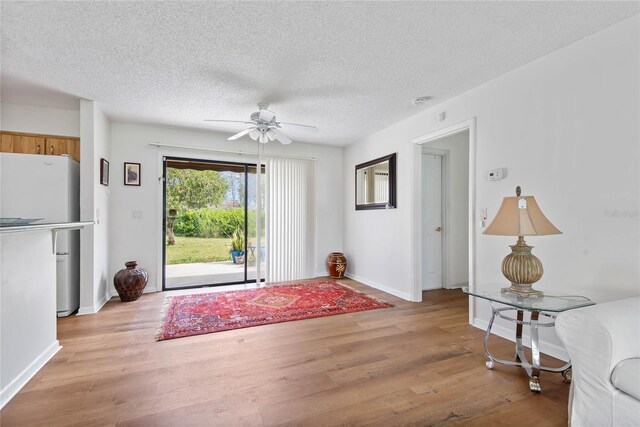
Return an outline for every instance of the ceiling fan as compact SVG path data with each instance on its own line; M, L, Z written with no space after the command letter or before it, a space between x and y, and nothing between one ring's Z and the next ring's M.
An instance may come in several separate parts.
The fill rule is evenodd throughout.
M236 140L247 134L254 140L256 140L263 144L277 139L281 143L285 145L289 144L293 141L280 130L283 128L296 128L313 132L317 132L319 128L312 126L282 122L277 121L274 113L268 109L269 103L257 103L259 111L252 113L249 121L225 120L220 120L208 119L204 121L227 123L242 123L250 125L248 128L228 138L228 140Z

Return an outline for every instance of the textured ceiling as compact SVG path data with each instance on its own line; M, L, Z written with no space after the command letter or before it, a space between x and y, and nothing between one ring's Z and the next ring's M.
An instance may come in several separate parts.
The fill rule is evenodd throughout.
M320 133L288 132L297 141L343 145L374 132L564 46L640 12L639 2L159 2L1 2L2 101L68 108L82 98L98 101L112 120L234 131L242 129L242 125L228 127L202 122L206 118L245 120L260 101L269 101L279 120L319 126ZM427 95L434 98L419 108L411 105L411 98Z

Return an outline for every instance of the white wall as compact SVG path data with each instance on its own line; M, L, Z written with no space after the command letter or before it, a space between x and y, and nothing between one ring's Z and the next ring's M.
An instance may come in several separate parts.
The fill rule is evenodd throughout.
M413 246L413 216L411 207L417 176L415 157L421 150L412 147L412 139L470 119L476 118L476 219L481 208L487 207L490 221L504 196L513 194L516 185L521 185L525 194L534 194L547 217L563 231L563 235L528 239L545 266L545 274L539 285L559 293L578 292L601 301L640 294L640 217L639 119L640 115L640 16L635 16L553 53L370 136L345 149L344 161L345 187L345 246L352 273L364 282L407 298L415 297L415 264L408 254ZM353 169L355 164L398 151L398 209L393 211L354 211L353 206ZM477 283L504 283L499 266L514 239L482 235L474 220ZM485 179L487 170L505 166L509 172L505 180L490 182ZM476 324L483 325L488 316L488 306L477 301ZM554 336L542 336L548 345L556 343ZM437 114L446 110L446 120L438 123Z
M60 350L56 334L56 255L51 251L51 230L34 230L26 232L0 234L0 279L2 289L0 303L0 380L0 409Z
M138 260L140 266L150 273L149 283L145 291L162 290L160 257L162 245L161 230L161 184L158 179L162 174L162 155L244 162L256 161L256 155L237 155L198 150L160 148L149 146L151 142L183 146L257 153L258 144L247 138L234 141L226 141L230 133L209 132L165 127L112 123L112 178L110 204L110 265L108 277L112 277L129 260ZM316 275L326 275L325 257L331 252L343 250L342 148L338 147L327 147L297 143L285 146L274 141L263 146L266 155L271 154L316 158L316 170L315 199L317 212L316 221ZM123 186L123 162L141 162L141 187ZM132 211L140 211L141 219L134 219Z
M449 197L446 201L448 205L450 223L445 226L444 234L447 241L446 249L449 261L446 287L458 287L467 285L469 281L468 257L469 249L469 203L469 132L465 131L430 142L423 145L426 150L433 148L448 151L449 165L447 176L449 183Z
M89 314L96 313L107 302L109 295L108 283L110 277L108 273L109 259L109 200L110 188L117 180L112 168L110 172L110 187L101 185L99 180L100 170L100 159L104 158L109 161L110 156L111 134L110 123L96 102L81 99L81 150L80 175L80 216L82 221L93 221L95 225L81 229L80 280L80 308L78 314Z
M51 108L9 103L2 103L0 106L0 128L5 131L21 132L78 137L80 136L80 112L77 110L70 110Z
M411 214L413 207L413 171L405 165L413 162L415 147L407 142L400 124L369 136L355 144L345 147L343 162L345 209L345 255L349 261L346 275L374 287L408 300L414 300L413 286L415 277L413 269L412 248L414 240L421 238L412 234ZM397 153L396 192L396 209L374 210L355 210L355 165L394 153Z

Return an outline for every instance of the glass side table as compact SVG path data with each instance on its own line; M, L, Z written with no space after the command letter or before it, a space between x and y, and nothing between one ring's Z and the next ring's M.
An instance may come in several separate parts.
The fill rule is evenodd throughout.
M581 307L589 306L596 304L584 296L562 296L551 295L523 297L513 294L503 293L500 288L505 285L462 287L463 293L487 300L491 303L492 313L485 336L484 344L485 352L489 360L485 363L488 370L494 368L496 362L506 365L523 367L530 378L529 385L531 391L540 392L541 388L539 383L540 371L555 372L561 372L565 381L570 381L568 374L571 365L570 361L559 368L540 366L540 359L538 327L555 327L556 313ZM516 327L516 350L515 361L501 359L492 355L487 347L492 327L496 316L515 323ZM523 326L530 326L531 350L531 362L526 358L522 341L522 334ZM531 313L529 322L524 320L524 311ZM511 317L503 313L514 310L516 317ZM539 321L541 315L550 321L544 323ZM496 307L495 303L507 306L505 307Z

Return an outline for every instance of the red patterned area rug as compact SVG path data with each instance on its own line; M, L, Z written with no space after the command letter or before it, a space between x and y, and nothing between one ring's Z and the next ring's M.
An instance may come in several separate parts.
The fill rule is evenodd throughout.
M162 324L156 335L157 341L222 331L283 322L377 309L391 307L392 305L367 296L341 284L331 281L317 281L311 282L272 286L254 289L222 292L215 292L167 297L163 309Z

